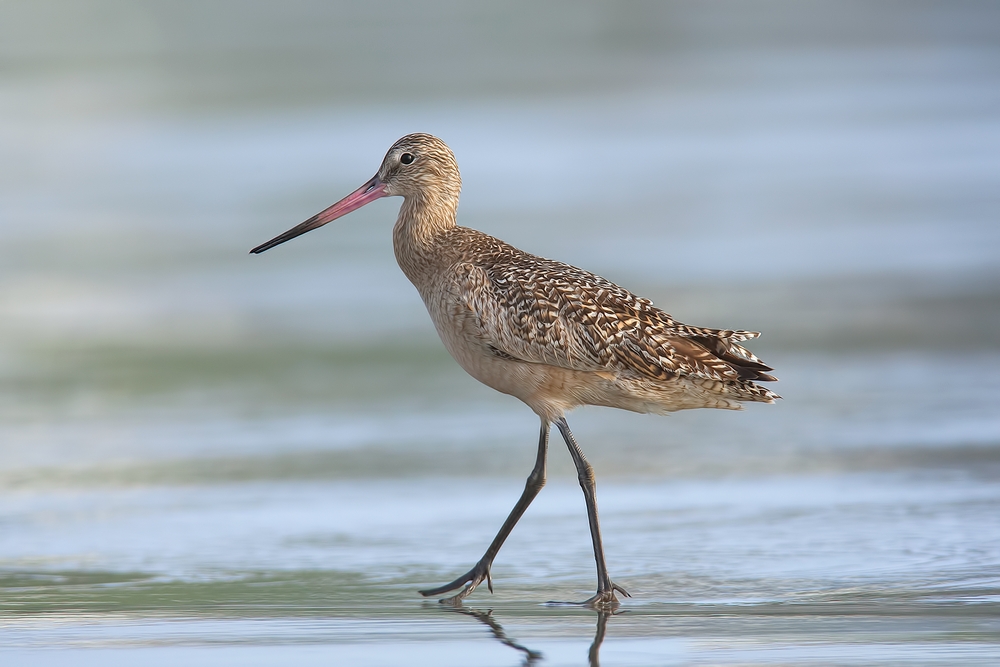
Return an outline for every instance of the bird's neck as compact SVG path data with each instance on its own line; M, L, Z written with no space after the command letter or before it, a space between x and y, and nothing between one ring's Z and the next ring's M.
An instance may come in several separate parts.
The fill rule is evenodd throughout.
M420 289L422 284L427 281L442 262L446 260L447 246L445 238L447 232L455 228L458 201L458 197L423 197L414 195L405 197L393 230L393 245L398 264L410 281Z

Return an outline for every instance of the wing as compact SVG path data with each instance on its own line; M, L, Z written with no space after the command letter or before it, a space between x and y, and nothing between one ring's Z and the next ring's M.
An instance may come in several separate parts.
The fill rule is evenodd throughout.
M758 337L756 332L706 329L681 324L651 303L603 278L566 264L540 258L512 249L488 264L461 263L456 274L462 283L457 290L476 317L481 338L496 354L532 363L541 363L574 370L626 373L663 380L682 375L720 381L774 380L765 372L772 369L736 342Z

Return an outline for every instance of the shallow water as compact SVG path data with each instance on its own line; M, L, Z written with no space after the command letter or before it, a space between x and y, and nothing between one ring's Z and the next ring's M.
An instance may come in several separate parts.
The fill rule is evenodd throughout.
M0 147L9 158L0 167L0 659L5 664L140 664L621 665L992 665L1000 662L1000 192L1000 26L994 5L680 4L481 8L387 3L384 15L343 5L302 2L282 13L250 2L220 13L178 3L37 3L0 8ZM245 252L326 206L368 178L391 140L414 129L438 133L456 150L465 181L460 220L532 251L587 267L647 296L685 322L764 331L752 348L777 369L782 402L737 413L701 411L656 418L590 408L569 419L595 470L611 575L633 594L613 616L546 602L583 600L594 592L593 562L583 502L568 455L553 438L549 483L512 534L493 568L495 594L480 588L460 610L422 599L415 591L450 580L476 562L519 494L534 457L538 422L524 406L474 383L449 359L392 255L388 233L398 202L386 200L259 258ZM411 53L412 35L434 36Z

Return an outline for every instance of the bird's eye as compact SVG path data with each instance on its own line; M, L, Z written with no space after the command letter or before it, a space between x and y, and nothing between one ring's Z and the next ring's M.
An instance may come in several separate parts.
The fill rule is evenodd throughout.
M411 164L414 160L414 155L408 152L402 154L399 159L402 164L407 165Z

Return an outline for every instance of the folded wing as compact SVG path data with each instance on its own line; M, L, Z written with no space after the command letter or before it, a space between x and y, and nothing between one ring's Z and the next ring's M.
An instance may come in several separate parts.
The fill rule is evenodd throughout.
M489 265L463 264L455 274L464 284L455 286L477 318L482 340L501 356L581 371L599 371L632 374L655 380L667 380L680 376L739 384L776 380L766 372L773 370L738 343L759 336L756 332L699 328L680 323L648 301L601 277L569 265L532 256L507 246Z

